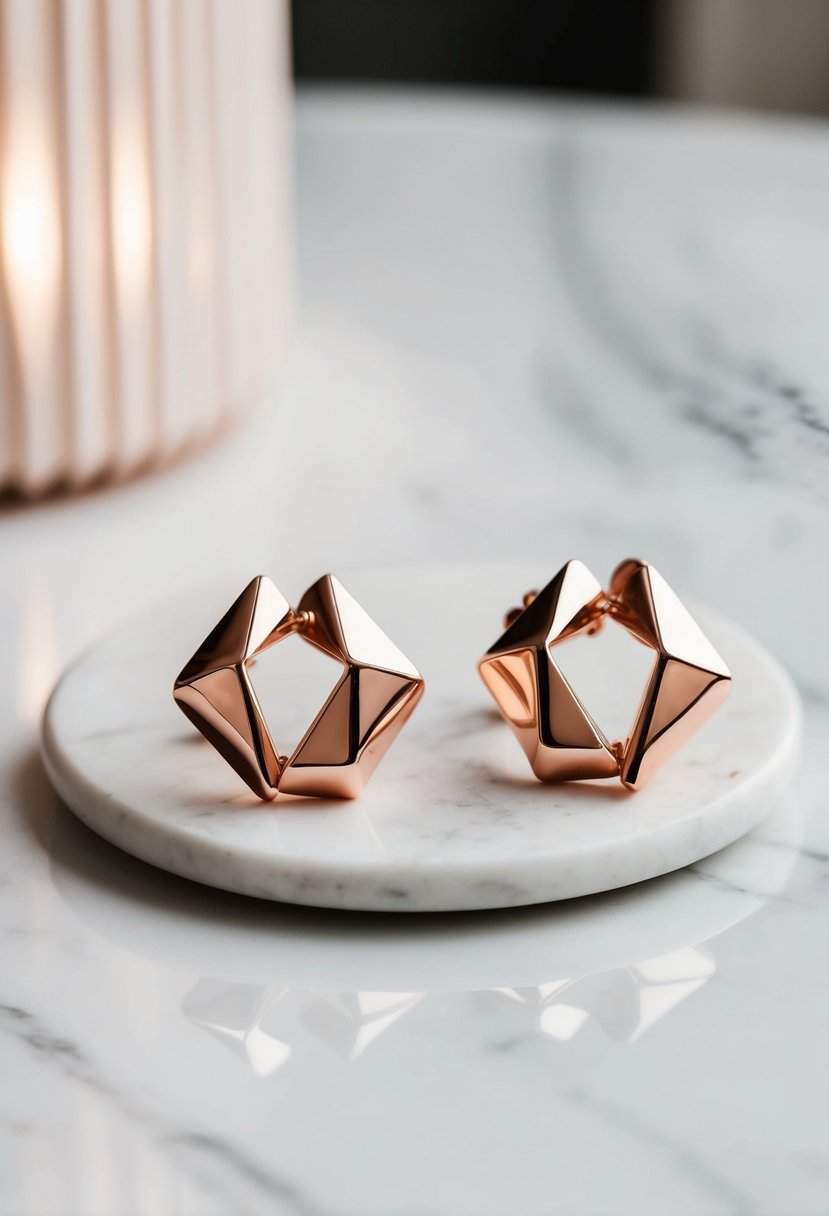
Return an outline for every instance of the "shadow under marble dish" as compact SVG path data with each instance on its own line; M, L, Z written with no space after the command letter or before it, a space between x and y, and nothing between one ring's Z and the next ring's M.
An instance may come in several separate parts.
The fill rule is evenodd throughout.
M537 585L545 571L481 566L355 574L342 580L421 669L428 687L422 703L358 802L288 799L263 804L247 792L229 767L181 718L170 692L173 677L245 580L164 605L121 628L78 660L59 682L44 716L43 753L52 782L67 805L96 832L133 855L164 869L208 885L266 899L333 908L391 911L448 911L527 905L611 890L675 870L716 852L756 826L776 806L796 763L800 716L797 695L788 677L765 651L736 626L701 608L694 614L733 671L733 691L723 710L643 790L631 795L614 783L543 785L533 779L511 733L490 709L474 663L496 633L506 589ZM281 669L275 690L282 707L307 699L307 671L300 653L293 668ZM629 682L626 660L614 664L602 711Z

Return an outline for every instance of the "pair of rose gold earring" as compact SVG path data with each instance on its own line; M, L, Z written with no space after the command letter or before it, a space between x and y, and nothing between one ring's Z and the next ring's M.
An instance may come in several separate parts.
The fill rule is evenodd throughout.
M506 614L504 632L479 661L479 673L526 754L535 775L544 782L618 777L626 788L637 789L708 720L726 699L732 678L724 662L668 585L650 564L629 558L615 569L607 592L580 561L569 561L541 591L527 593L522 606ZM294 610L267 577L252 580L175 680L173 696L182 710L260 799L272 799L279 793L304 796L355 798L423 695L425 684L418 671L332 575L325 575L306 591ZM552 656L556 645L580 634L596 634L609 617L655 653L655 661L628 738L610 743L583 705ZM290 757L278 754L250 678L248 666L266 650L294 632L343 665L341 677Z

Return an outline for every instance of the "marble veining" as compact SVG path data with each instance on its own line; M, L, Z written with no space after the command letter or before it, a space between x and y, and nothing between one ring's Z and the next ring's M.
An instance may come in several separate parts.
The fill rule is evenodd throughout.
M597 167L589 154L571 143L561 143L553 157L551 227L554 251L564 290L589 329L618 360L626 371L670 401L681 419L725 440L766 479L781 476L825 487L826 462L829 458L829 413L793 375L756 350L737 351L729 337L729 317L712 314L711 301L677 301L624 277L607 257L607 249L595 246L589 224L584 219L590 208L590 188L596 186ZM718 255L713 234L694 233L694 257L713 263Z

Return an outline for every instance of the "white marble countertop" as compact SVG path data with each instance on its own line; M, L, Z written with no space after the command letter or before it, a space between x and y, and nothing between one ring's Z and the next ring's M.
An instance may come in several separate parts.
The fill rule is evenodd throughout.
M298 105L299 323L294 353L275 404L224 445L177 469L111 492L0 513L0 744L3 845L0 854L0 1211L4 1216L265 1213L289 1216L545 1216L552 1213L816 1216L829 1210L826 939L829 932L829 822L825 814L829 656L820 609L827 596L829 401L825 300L829 271L829 127L817 124L486 100L311 94ZM146 604L229 573L269 572L289 591L327 570L483 559L537 561L541 577L573 555L604 571L632 552L654 561L673 584L741 621L787 664L807 704L806 753L793 795L764 831L690 871L611 895L532 911L405 919L290 910L191 886L120 855L71 819L51 794L35 755L37 719L59 668L90 641ZM435 609L435 628L464 629Z

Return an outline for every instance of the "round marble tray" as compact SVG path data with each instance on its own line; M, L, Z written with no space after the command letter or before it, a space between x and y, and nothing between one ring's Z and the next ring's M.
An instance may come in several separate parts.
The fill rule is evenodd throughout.
M173 678L246 579L167 604L131 622L87 653L66 672L51 698L44 720L43 753L52 782L67 805L98 834L145 861L208 885L259 897L309 905L366 910L441 911L527 905L614 889L683 867L725 846L754 827L774 806L793 772L799 731L799 704L789 678L762 648L733 625L701 608L694 613L732 669L734 691L722 711L643 790L631 795L613 783L542 785L534 780L510 731L501 723L475 670L475 660L497 634L504 607L546 576L544 570L469 566L342 576L347 587L419 667L428 684L424 699L358 802L287 799L261 804L189 725L170 697ZM567 672L607 731L631 716L641 688L643 648L621 641L622 631L602 649L586 638L573 643ZM275 734L283 746L299 734L309 714L309 695L324 696L308 647L281 644L278 670L260 659L254 679ZM290 599L302 588L281 587Z

